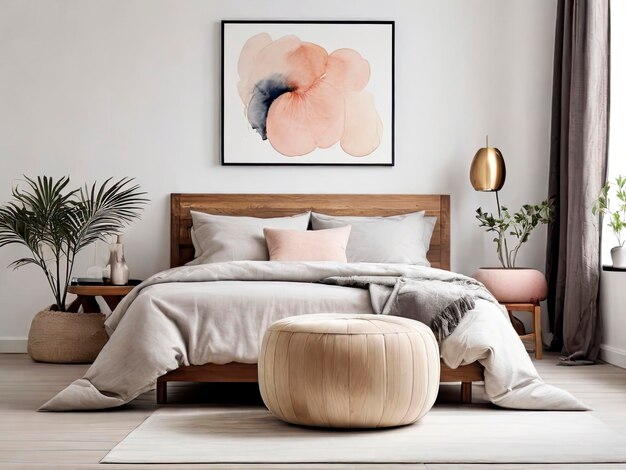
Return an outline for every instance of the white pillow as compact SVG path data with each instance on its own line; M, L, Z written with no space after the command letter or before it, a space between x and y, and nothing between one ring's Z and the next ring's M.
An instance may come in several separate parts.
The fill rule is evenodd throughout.
M424 244L424 249L427 253L430 247L430 243L434 230L435 224L436 226L437 217L433 216L424 216L424 229L422 233L422 240Z
M295 230L307 230L310 217L309 212L288 217L270 218L262 218L215 215L199 212L191 211L193 222L192 239L196 252L196 258L186 265L194 265L218 262L249 260L269 261L269 255L263 232L264 228Z
M425 266L430 266L426 256L436 221L436 217L424 217L424 211L387 217L369 217L335 216L312 212L311 217L312 228L316 230L332 228L350 224L352 228L346 251L348 262L404 263Z

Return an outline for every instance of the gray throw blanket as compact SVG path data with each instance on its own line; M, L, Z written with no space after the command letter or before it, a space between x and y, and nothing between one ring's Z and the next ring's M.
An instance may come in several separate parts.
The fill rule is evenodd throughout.
M365 288L369 290L373 310L377 313L406 317L419 321L429 326L432 330L439 342L448 337L454 330L467 312L474 309L476 298L494 301L490 293L478 282L472 279L460 276L450 276L444 280L433 280L428 278L383 276L340 276L325 278L320 282L336 285Z

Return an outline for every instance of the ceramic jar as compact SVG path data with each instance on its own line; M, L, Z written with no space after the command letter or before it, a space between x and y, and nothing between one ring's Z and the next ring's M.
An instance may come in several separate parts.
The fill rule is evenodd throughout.
M614 268L618 268L622 269L626 268L626 246L617 246L611 249L611 255Z

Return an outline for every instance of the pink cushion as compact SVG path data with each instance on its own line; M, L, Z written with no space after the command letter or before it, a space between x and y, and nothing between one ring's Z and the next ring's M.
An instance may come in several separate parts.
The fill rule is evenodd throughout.
M499 302L506 303L535 303L545 299L547 295L547 285L544 274L534 269L516 268L509 269L493 268L481 268L472 275L472 276L487 288Z
M287 230L264 228L264 233L271 261L328 261L347 262L346 253L346 248L352 226L344 226L342 227L322 230L308 231Z

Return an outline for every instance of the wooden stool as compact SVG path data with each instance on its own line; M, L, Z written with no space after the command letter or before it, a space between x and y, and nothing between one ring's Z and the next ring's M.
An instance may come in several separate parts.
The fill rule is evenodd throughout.
M532 333L520 335L520 340L533 340L535 347L535 359L542 359L543 346L542 342L541 325L541 308L539 303L502 303L509 313L512 321L512 312L519 311L523 311L530 312L533 316L533 321L534 329Z

